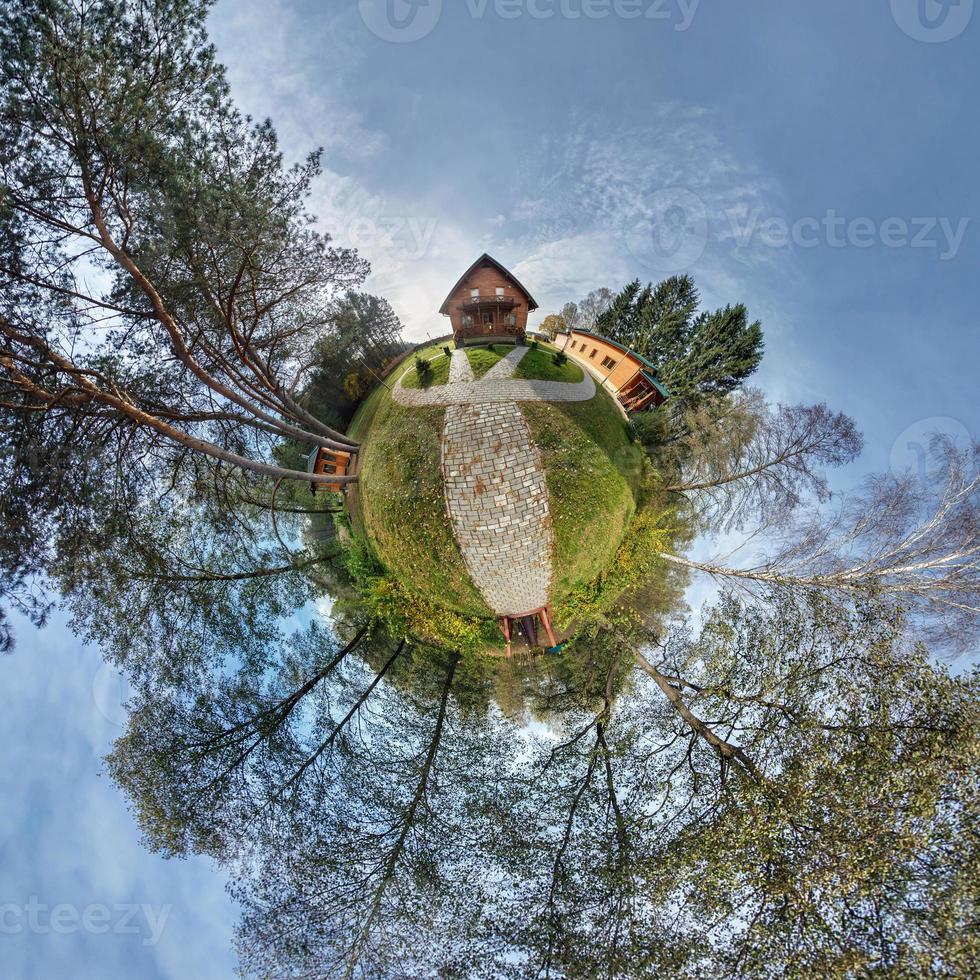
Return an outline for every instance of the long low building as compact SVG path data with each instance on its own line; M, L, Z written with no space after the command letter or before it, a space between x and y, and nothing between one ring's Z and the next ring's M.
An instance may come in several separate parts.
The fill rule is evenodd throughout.
M569 333L557 333L555 342L568 356L586 368L603 381L604 385L613 392L626 412L635 412L663 404L670 396L669 391L658 378L656 366L634 351L608 338L586 331L573 330Z

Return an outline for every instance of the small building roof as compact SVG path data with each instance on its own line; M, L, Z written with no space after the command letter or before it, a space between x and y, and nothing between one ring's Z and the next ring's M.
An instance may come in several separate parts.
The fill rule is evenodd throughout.
M657 366L635 351L605 336L589 331L577 329L573 329L571 334L580 334L600 340L616 348L625 354L633 357L648 369L655 377L658 373Z
M644 378L653 385L656 390L666 399L671 397L669 391L657 378L647 371L641 371Z
M529 292L513 274L499 262L488 254L484 252L459 279L450 292L439 310L440 314L449 315L449 304L452 298L470 275L482 264L490 264L499 271L521 291L527 299L529 311L538 310L538 305Z

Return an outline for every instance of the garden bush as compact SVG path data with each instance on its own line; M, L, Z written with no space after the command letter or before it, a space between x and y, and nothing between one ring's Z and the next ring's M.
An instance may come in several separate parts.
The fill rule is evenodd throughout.
M646 449L651 449L664 442L668 435L667 419L665 413L658 409L651 409L630 415L630 429L632 437L643 445Z

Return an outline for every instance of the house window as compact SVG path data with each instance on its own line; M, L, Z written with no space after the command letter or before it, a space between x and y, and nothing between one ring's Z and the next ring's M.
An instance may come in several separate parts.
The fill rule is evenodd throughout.
M515 314L509 314L505 319L505 325L509 327L516 327L517 319Z
M589 355L590 359L595 358L598 352L597 348L593 348L591 354Z
M610 369L614 367L616 362L612 357L606 356L601 363L604 368Z
M497 298L504 298L504 287L496 287L495 293Z
M464 328L469 328L473 326L473 317L470 315L463 315L461 323Z
M574 341L573 340L570 344L570 349L575 349L576 347L576 342Z
M478 300L480 297L480 292L479 288L473 288L470 290L471 300Z

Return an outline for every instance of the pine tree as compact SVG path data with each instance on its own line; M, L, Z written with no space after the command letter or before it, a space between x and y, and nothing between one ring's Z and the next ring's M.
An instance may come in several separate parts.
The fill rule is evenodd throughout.
M676 352L670 360L662 361L662 373L668 385L679 393L694 394L717 394L730 392L737 387L756 370L763 356L763 335L760 322L749 323L746 306L739 304L710 313L702 313L695 321L689 335L686 350Z
M631 348L657 365L660 376L673 394L689 398L733 391L757 369L763 355L763 335L759 321L750 323L745 305L727 306L714 312L698 312L700 297L693 279L685 275L671 277L655 285L642 286L639 280L632 281L619 293L608 310L596 321L597 332Z

